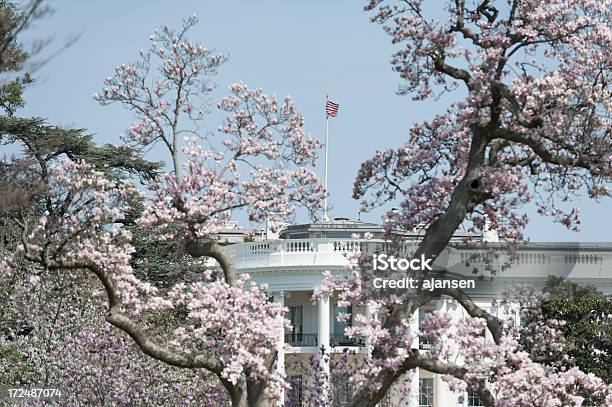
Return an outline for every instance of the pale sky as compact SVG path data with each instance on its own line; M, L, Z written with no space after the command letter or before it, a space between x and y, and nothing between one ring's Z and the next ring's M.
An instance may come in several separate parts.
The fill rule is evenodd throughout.
M401 79L391 70L388 60L393 48L379 26L370 23L362 8L366 1L326 0L193 1L127 0L58 0L49 2L56 10L55 15L39 23L26 34L32 39L55 35L57 44L67 36L82 32L79 41L51 61L37 73L38 83L26 93L28 105L20 114L46 117L53 124L83 128L94 134L99 143L119 143L118 135L130 125L132 117L118 106L102 107L91 99L91 94L101 89L103 78L112 74L114 66L136 60L139 49L148 47L148 36L160 25L179 26L182 19L196 12L201 22L192 32L190 37L217 51L230 54L217 79L219 87L213 96L217 100L224 96L228 85L241 80L251 87L262 87L268 94L291 95L300 111L306 116L306 128L319 138L324 139L324 101L326 93L340 105L340 114L330 122L330 153L329 184L332 217L356 218L359 205L351 196L353 180L361 162L371 157L376 149L400 146L406 139L411 123L432 117L460 95L440 101L414 102L408 97L395 95ZM534 241L612 241L612 203L610 198L598 205L586 198L577 203L583 215L583 227L580 233L571 232L547 219L538 217L532 207L527 209L531 219L526 235ZM218 116L212 115L207 128L216 129L220 122ZM362 215L362 220L377 222L379 213Z

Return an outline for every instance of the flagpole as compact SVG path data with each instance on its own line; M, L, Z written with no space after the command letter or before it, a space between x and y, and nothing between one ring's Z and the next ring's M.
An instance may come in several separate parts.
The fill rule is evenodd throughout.
M329 222L328 213L328 205L327 201L328 193L328 151L329 129L329 116L326 112L326 123L325 146L325 152L324 175L324 184L325 190L324 203L324 207L323 222ZM326 101L328 98L326 95Z

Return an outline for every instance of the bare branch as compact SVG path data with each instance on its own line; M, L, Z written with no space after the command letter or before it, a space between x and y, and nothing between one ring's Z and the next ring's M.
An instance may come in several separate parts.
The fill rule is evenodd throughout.
M561 166L576 167L591 170L593 165L590 162L579 157L573 157L566 155L555 154L548 149L542 140L538 140L510 129L504 128L499 128L494 133L494 137L511 141L525 145L529 147L545 162Z
M471 76L468 71L458 68L451 66L444 62L444 58L440 57L434 57L434 66L436 70L447 75L464 82L469 90L473 89L472 85L470 84Z
M221 373L223 367L221 361L213 355L201 354L193 356L183 355L162 347L153 342L134 320L121 312L121 302L111 279L105 271L94 263L83 261L58 261L33 255L29 252L27 242L24 246L24 257L28 260L42 265L51 270L88 270L94 273L103 285L109 302L109 310L105 320L128 334L145 354L170 365L182 368L204 368L218 375ZM27 227L22 231L27 235Z
M503 326L501 320L485 311L476 305L475 303L463 290L450 288L446 289L442 289L441 292L453 298L458 301L471 317L485 319L488 328L491 333L496 344L500 344L503 333Z
M223 271L226 283L232 286L236 286L237 277L237 273L232 260L223 249L223 247L217 243L210 241L202 241L191 239L187 244L186 249L188 254L195 258L207 256L215 259L220 265Z

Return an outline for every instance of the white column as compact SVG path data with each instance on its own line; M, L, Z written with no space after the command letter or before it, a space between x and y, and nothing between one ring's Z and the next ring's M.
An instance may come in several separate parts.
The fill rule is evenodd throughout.
M413 373L411 379L410 377L409 390L408 403L407 407L419 407L419 393L420 389L419 382L419 368L415 369Z
M365 338L365 358L370 359L372 355L372 349L371 340L369 336ZM369 300L366 304L366 308L365 312L366 314L366 318L369 320L372 316L372 315L370 303Z
M410 382L409 388L408 407L418 407L419 403L419 368L415 369ZM410 318L410 328L411 332L417 332L419 324L419 313L418 308ZM416 334L412 342L413 343L409 346L413 349L419 349L419 338Z
M480 305L479 306L484 310L490 314L496 317L498 313L497 306L493 306L492 304L487 303L486 306ZM487 341L494 342L493 335L489 330L487 327L485 330L485 336L487 340Z
M445 301L446 312L450 315L453 326L450 328L453 333L456 329L456 324L467 315L461 305L455 300L450 297L443 297L443 301ZM460 407L467 405L467 400L465 396L463 403L459 403L458 400L460 393L451 392L449 388L447 392L449 403L441 405L445 406ZM450 344L450 351L451 357L455 358L455 363L462 364L463 362L462 356L460 355L458 345L454 342Z
M322 370L322 375L327 377L328 381L323 386L320 390L324 400L329 398L330 392L330 370L329 361L331 357L330 352L330 300L329 295L323 295L318 302L318 348L323 350L327 356L327 359L320 359L320 366Z
M453 405L454 401L452 394L448 388L447 384L442 380L443 375L439 374L434 374L434 407L449 407ZM447 301L443 296L436 304L436 310L441 312L448 313Z
M276 346L277 354L276 368L279 374L284 375L285 373L285 354L284 349L285 343L284 339L285 333L284 327L282 323L282 318L279 318L279 323L281 326L279 329L278 337ZM275 292L273 296L273 302L280 305L280 306L284 307L284 294L286 293L282 292ZM278 402L278 406L281 407L284 405L285 399L285 390L283 389L281 393L280 398Z
M327 350L330 345L330 300L329 295L323 295L318 302L318 347L324 346Z

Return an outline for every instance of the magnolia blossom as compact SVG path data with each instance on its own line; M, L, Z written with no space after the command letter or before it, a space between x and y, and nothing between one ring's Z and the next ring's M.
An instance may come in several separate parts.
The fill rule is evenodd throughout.
M416 330L409 315L391 327L384 323L390 317L389 310L398 298L387 291L377 296L375 290L366 286L356 285L356 281L363 281L369 267L357 266L365 260L351 261L349 277L335 277L327 272L323 288L315 293L315 298L332 293L337 296L339 305L353 305L353 310L367 308L367 313L353 313L353 325L345 329L346 336L365 338L376 353L372 358L353 358L346 353L336 359L336 370L350 372L351 384L357 388L367 388L372 394L382 388L384 371L394 375L404 372L401 381L395 380L390 388L384 390L393 394L406 385L405 377L413 368L442 369L443 379L452 391L461 393L468 389L477 392L485 385L493 398L494 406L584 406L585 396L604 401L612 399L612 388L593 374L587 374L576 367L567 370L554 364L544 364L545 360L556 361L567 359L567 345L559 328L564 322L544 319L541 312L541 302L546 298L527 285L510 286L494 304L504 315L501 319L501 335L496 341L484 333L489 331L486 319L471 316L464 311L457 316L445 311L429 312ZM416 346L420 338L426 339L429 345L425 350ZM399 301L409 301L411 297L407 293ZM461 309L461 305L455 302L452 306ZM350 257L357 258L359 252Z
M311 215L315 216L325 192L315 173L307 166L315 164L321 143L303 130L304 119L296 110L290 97L279 103L275 97L268 98L260 89L252 90L241 82L229 87L232 95L223 99L218 106L229 114L219 131L228 137L217 143L218 149L203 148L194 138L186 138L182 147L186 159L182 166L181 177L168 173L154 191L154 197L140 221L144 227L160 226L164 229L175 221L184 222L183 234L190 232L189 227L197 237L213 237L228 220L233 210L245 209L251 222L260 222L269 214L292 215L298 205L309 209ZM163 239L173 238L173 232L160 234Z
M214 356L220 368L217 374L234 384L239 384L244 374L256 380L266 379L271 397L275 397L285 385L284 377L266 367L263 361L270 357L276 343L276 332L290 325L284 317L285 309L268 301L265 289L254 284L246 285L249 275L244 275L233 285L220 281L177 285L165 294L149 283L141 281L134 275L130 262L132 249L130 233L114 223L123 218L130 197L137 192L129 184L108 181L84 162L76 163L66 161L52 169L50 185L52 189L53 206L65 210L63 216L43 215L27 234L25 243L15 255L3 261L1 270L5 273L15 269L13 265L23 258L70 275L79 270L91 270L104 284L109 297L111 315L116 305L133 318L158 319L169 321L181 310L187 310L186 320L167 339L178 354L195 357L203 352Z
M278 331L290 327L289 321L283 318L285 309L277 304L269 302L266 293L254 283L245 286L250 276L242 275L237 286L232 287L222 282L213 282L208 284L196 283L190 285L178 284L168 294L169 299L168 308L175 310L187 309L187 324L175 329L172 344L177 350L191 352L195 354L205 349L220 356L226 366L222 374L224 378L236 383L248 368L253 376L262 375L272 382L278 392L284 385L284 377L275 372L268 371L263 362L275 347Z
M427 17L429 11L422 0L402 2L371 0L365 10L373 12L372 21L381 24L398 47L392 58L393 67L405 81L404 92L419 100L464 87L467 91L466 98L454 102L447 112L412 127L408 140L401 148L378 151L373 158L363 163L354 187L354 197L362 199L365 211L395 198L401 200L399 211L389 214L389 228L411 229L434 222L448 208L454 189L470 187L475 191L466 211L467 228L474 232L483 231L485 221L503 237L520 239L527 220L522 207L534 202L540 214L550 216L572 230L580 227L579 210L558 205L585 191L593 198L610 196L609 183L612 172L612 152L608 135L612 129L610 77L612 38L610 1L571 0L513 1L509 5L500 1L448 2L448 21L438 21Z
M62 389L62 398L56 402L32 400L27 405L47 405L82 406L107 404L119 406L129 406L137 399L150 406L184 405L189 406L216 406L219 401L226 398L224 390L212 375L193 370L176 368L143 355L130 337L113 328L104 321L104 299L95 294L98 284L94 276L79 272L63 270L59 273L42 273L40 268L33 270L23 267L14 268L10 282L0 282L0 292L2 317L0 341L0 382L25 387L49 383ZM38 279L34 284L29 277L37 271Z
M460 226L473 234L492 229L509 242L521 240L528 221L524 207L532 203L539 212L576 231L580 225L579 210L568 205L573 197L586 193L592 198L609 197L612 174L611 114L612 30L612 2L583 0L508 1L444 1L448 18L438 19L430 17L439 9L422 0L369 0L365 7L374 23L381 24L396 48L390 62L403 80L401 92L419 100L457 95L445 112L413 125L404 146L381 150L362 164L354 184L353 197L361 199L364 211L389 204L396 208L385 214L385 227L398 252L404 253L401 238L406 233L423 232L412 253L434 259L442 253ZM561 371L554 363L565 355L557 321L540 321L520 329L480 308L462 290L440 289L428 294L417 290L372 292L368 283L377 275L367 270L367 260L360 259L361 267L351 266L348 279L337 281L328 276L324 288L354 305L368 305L372 314L354 317L361 322L346 333L372 337L372 357L355 377L357 388L353 406L372 405L380 400L389 382L417 367L445 375L454 390L471 388L485 405L583 405L585 393L609 404L610 396L602 382L577 370ZM443 295L453 299L470 316L464 321L451 321L443 313L433 313L421 333L435 344L426 353L409 347L416 334L407 328L416 309ZM525 301L521 318L529 317L532 307ZM477 334L484 329L492 336L489 341ZM547 377L548 384L539 383L537 378ZM489 276L494 275L496 267L488 267Z
M34 221L21 221L22 238L15 253L0 261L0 282L8 281L26 264L36 271L29 280L34 284L51 272L64 276L87 275L98 280L99 288L93 298L107 301L101 310L107 322L126 333L143 353L168 366L206 371L215 375L235 407L275 402L287 386L286 377L275 369L277 332L289 327L284 308L268 301L267 288L249 282L248 275L239 276L226 250L218 241L218 232L236 211L244 211L254 224L272 216L290 217L301 207L315 218L326 192L313 170L321 143L304 129L304 119L289 96L281 100L239 82L230 86L229 94L216 105L227 116L216 132L202 130L209 95L213 88L209 81L225 58L187 38L187 32L198 20L192 16L178 31L165 27L152 36L149 51L142 51L138 63L118 65L113 75L105 79L102 93L93 96L102 105L119 103L135 114L136 120L123 136L123 140L139 150L160 142L165 148L172 163L171 170L146 185L146 191L138 191L126 179L110 181L88 163L67 160L54 163L43 182L47 190L46 213ZM146 229L152 239L173 240L178 271L192 266L201 271L199 278L187 283L160 287L149 282L142 270L137 276L132 267L137 260L129 227L140 202L144 209L133 227ZM71 347L76 354L93 344L99 331L82 329ZM121 351L114 341L99 341L110 357L120 357ZM192 398L181 401L188 405Z
M137 119L122 136L125 141L136 146L148 145L161 141L177 153L176 146L172 144L172 128L176 126L176 118L182 114L193 120L201 120L208 110L206 96L214 87L208 78L215 75L226 57L222 54L213 52L201 44L188 40L186 34L198 21L197 15L184 20L182 29L178 32L168 27L163 27L150 37L150 45L147 51L141 49L139 62L117 66L113 76L105 77L103 90L93 95L94 99L104 105L118 102L135 113ZM148 76L158 63L160 77L150 81Z

